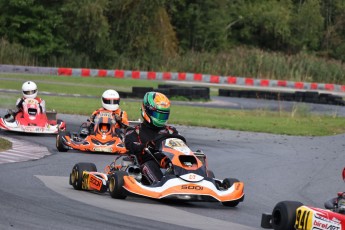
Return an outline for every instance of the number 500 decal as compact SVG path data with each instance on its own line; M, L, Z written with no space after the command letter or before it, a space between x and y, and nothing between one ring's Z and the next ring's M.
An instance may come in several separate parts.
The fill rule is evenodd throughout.
M295 228L301 230L306 230L308 229L307 226L309 221L310 223L309 219L311 211L306 209L297 209L297 213L296 217Z

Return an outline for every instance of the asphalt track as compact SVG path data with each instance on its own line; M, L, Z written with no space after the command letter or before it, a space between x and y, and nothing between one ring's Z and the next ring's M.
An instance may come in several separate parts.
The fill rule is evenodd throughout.
M0 135L27 141L42 146L46 146L51 155L38 160L24 162L0 164L0 229L191 229L260 229L261 213L270 211L277 202L283 200L297 200L309 205L322 207L324 201L334 196L336 192L345 190L340 174L344 166L344 134L324 137L298 137L192 127L177 126L180 133L186 137L189 145L193 150L202 149L208 156L209 166L214 172L217 178L234 177L245 182L246 199L235 208L225 207L218 203L164 203L146 199L129 197L125 200L116 200L105 194L101 195L88 192L76 191L68 184L68 176L74 164L78 162L94 162L100 171L115 157L111 155L84 153L70 151L66 153L57 153L54 136L36 135L24 135L0 131ZM69 130L76 130L85 117L66 115L59 115L67 122ZM340 107L329 107L341 114ZM317 107L314 112L326 112ZM231 101L240 108L244 106ZM1 116L5 110L0 110Z

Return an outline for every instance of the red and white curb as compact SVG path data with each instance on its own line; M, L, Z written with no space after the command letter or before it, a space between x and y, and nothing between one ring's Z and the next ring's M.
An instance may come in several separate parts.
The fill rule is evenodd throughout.
M33 144L30 142L24 140L20 140L20 141L13 138L2 136L0 134L0 137L12 142L12 148L8 150L0 152L0 164L7 163L21 162L39 159L51 154L46 147L35 144Z

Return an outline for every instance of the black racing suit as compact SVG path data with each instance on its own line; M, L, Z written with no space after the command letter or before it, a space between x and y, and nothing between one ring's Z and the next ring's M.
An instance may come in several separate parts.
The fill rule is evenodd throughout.
M154 158L149 154L144 151L144 149L149 142L153 140L158 136L162 134L178 134L177 130L173 127L169 126L165 126L160 128L153 126L144 121L144 122L133 128L131 127L127 128L125 136L125 145L128 150L130 154L133 154L137 156L140 166L142 172L145 178L150 184L157 181L161 179L163 175L160 169L160 166Z

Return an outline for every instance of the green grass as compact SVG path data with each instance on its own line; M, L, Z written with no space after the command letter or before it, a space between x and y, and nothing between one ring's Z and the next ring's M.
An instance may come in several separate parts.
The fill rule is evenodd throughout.
M290 111L271 112L264 109L256 110L236 110L174 105L174 100L172 100L171 115L168 123L183 125L208 127L235 130L259 132L272 133L276 134L318 136L339 134L345 132L345 118L334 115L330 116L312 115L306 105L297 105ZM22 83L26 80L32 80L36 81L39 87L39 91L43 91L72 94L93 95L100 98L67 97L49 96L46 95L42 96L46 101L47 110L55 109L59 113L90 115L93 111L101 106L100 96L105 89L112 88L117 90L130 91L132 86L151 86L155 87L162 82L154 81L135 80L127 79L99 78L82 78L47 76L14 75L0 75L0 78L9 78L13 80L0 80L0 88L5 89L20 89ZM136 101L121 99L121 108L127 112L130 120L136 120L140 118L140 100ZM20 94L7 93L0 93L0 108L13 108L17 98L21 96Z
M12 148L12 143L2 138L0 138L0 152L3 151L7 150L11 148Z

